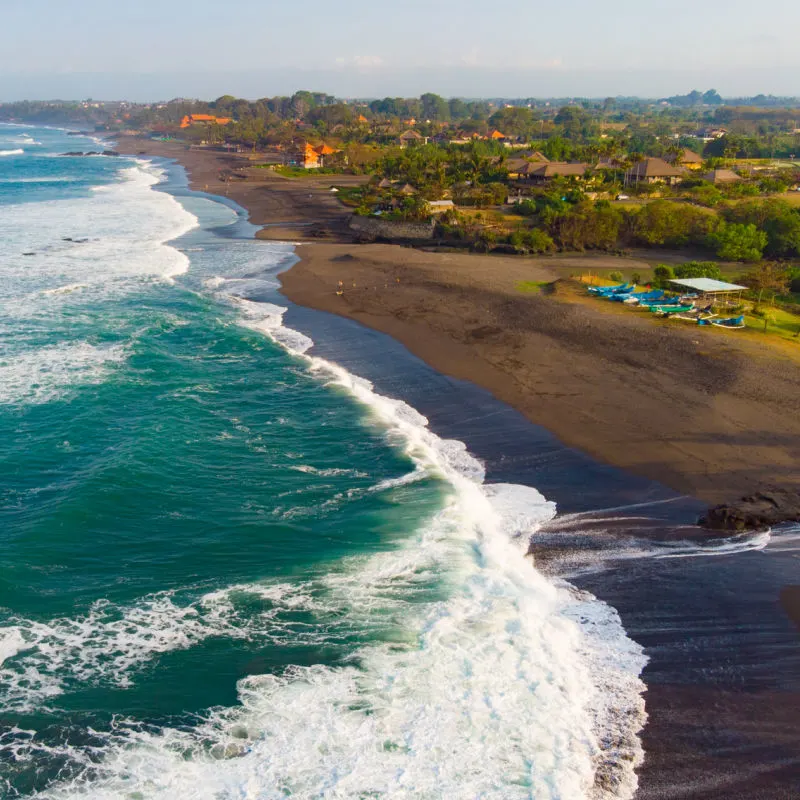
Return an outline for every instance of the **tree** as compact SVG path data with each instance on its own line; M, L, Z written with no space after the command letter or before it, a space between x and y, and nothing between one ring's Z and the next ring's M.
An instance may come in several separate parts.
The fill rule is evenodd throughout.
M534 120L533 112L529 108L513 106L515 107L505 108L498 111L490 117L489 122L491 127L499 130L506 135L524 136L530 133Z
M631 223L634 239L643 244L653 246L680 247L690 244L703 245L718 223L714 214L703 209L693 207L687 204L671 202L666 200L655 200L632 214Z
M709 237L711 244L716 247L717 256L724 260L746 262L755 262L761 259L767 243L767 234L752 224L747 225L735 224L723 224L718 230Z
M690 278L702 278L721 279L721 272L719 266L713 262L690 261L676 267L674 271L674 276L681 279Z
M790 273L786 268L773 262L764 262L756 269L748 273L742 278L742 282L759 294L756 302L760 303L764 292L770 293L773 301L776 295L788 292L790 284Z
M800 212L787 201L776 198L772 198L764 201L753 200L733 205L724 212L727 221L743 224L753 224L766 232L768 240L765 252L769 257L782 258L800 256Z
M662 288L666 288L669 286L669 282L674 276L672 268L667 265L661 264L654 268L654 284Z
M453 98L449 100L449 110L451 119L458 120L466 119L470 114L470 109L464 101L458 98Z
M450 108L447 102L441 96L431 93L426 93L419 98L422 105L422 114L425 119L429 119L435 121L448 121L450 118Z

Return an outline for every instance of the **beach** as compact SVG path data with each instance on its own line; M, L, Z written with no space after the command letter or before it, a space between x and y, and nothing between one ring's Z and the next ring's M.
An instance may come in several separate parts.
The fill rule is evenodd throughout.
M694 558L691 547L651 558L635 554L650 542L658 553L670 537L705 547L702 531L686 531L705 505L771 486L797 487L800 440L798 421L798 360L790 345L766 352L751 335L675 328L580 295L565 278L594 264L613 265L614 259L586 257L527 259L426 252L392 245L354 245L342 224L346 212L328 192L333 178L321 176L300 182L271 177L261 183L220 181L221 172L230 168L230 156L135 139L120 142L121 151L175 158L187 168L193 189L226 196L250 210L252 223L270 225L258 237L297 241L299 261L281 276L284 294L291 302L286 323L317 342L314 352L372 380L383 394L403 399L426 416L437 436L462 440L486 466L487 481L534 485L567 516L548 535L588 561L621 558L613 569L579 570L568 578L618 609L627 634L644 646L650 661L644 673L648 722L642 734L646 755L636 799L781 800L792 797L798 772L796 720L800 704L796 553L788 543L754 553L737 540L709 547L708 558ZM642 523L659 525L651 539L639 527ZM559 281L545 293L539 284Z
M566 442L600 460L639 474L711 504L735 500L744 495L774 487L800 489L800 345L767 346L754 334L700 329L674 322L660 321L593 299L562 281L549 290L526 291L521 285L555 281L583 272L637 264L630 259L578 255L559 258L527 258L427 252L391 244L351 245L343 221L348 212L329 192L336 175L290 181L271 174L263 183L220 181L220 172L231 168L231 155L187 149L181 144L122 139L122 149L178 158L189 172L192 188L224 194L249 210L253 224L266 225L258 237L298 241L300 261L282 276L284 294L297 303L351 318L393 336L438 370L484 387ZM304 235L314 226L324 229L323 239Z

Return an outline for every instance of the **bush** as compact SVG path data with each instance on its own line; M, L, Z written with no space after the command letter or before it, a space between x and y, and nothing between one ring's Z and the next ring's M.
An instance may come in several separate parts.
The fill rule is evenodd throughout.
M546 233L538 229L530 230L518 230L511 234L509 241L516 251L524 253L542 253L551 252L555 249L555 245L551 237Z
M760 230L753 224L746 225L740 224L726 224L709 237L709 242L716 247L717 255L725 260L744 262L752 262L759 261L767 244L768 238L766 233Z
M651 246L679 247L691 244L703 244L709 235L717 228L717 218L713 213L690 205L663 200L657 200L646 205L631 215L632 232L636 241L644 245Z
M631 282L638 285L642 283L642 278L640 273L636 272L634 272L631 276Z
M662 264L657 266L654 270L654 285L661 288L669 288L669 281L674 277L674 273L671 267Z
M614 271L609 274L609 279L616 282L623 282L623 274L618 271Z
M674 271L674 276L681 279L688 278L702 278L721 279L721 273L717 264L713 262L690 261L676 267Z

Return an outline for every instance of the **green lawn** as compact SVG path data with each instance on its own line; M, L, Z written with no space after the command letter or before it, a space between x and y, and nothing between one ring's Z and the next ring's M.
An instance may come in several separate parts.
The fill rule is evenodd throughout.
M546 286L550 285L551 281L521 281L516 284L516 290L523 293L534 294L539 293Z
M800 330L800 315L796 315L782 310L774 309L767 309L767 314L772 318L767 324L767 333L800 342L800 337L796 337ZM765 323L764 319L757 316L747 315L746 320L747 328L760 333L764 333L764 327Z

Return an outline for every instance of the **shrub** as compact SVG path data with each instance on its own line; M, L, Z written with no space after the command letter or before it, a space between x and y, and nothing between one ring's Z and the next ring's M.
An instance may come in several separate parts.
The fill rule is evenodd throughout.
M674 273L671 267L662 264L657 266L654 270L654 279L653 283L660 288L668 288L670 280L674 277Z
M633 272L631 276L631 281L635 284L641 284L642 280L641 274L637 272Z
M538 229L520 230L513 232L509 238L509 242L518 252L527 253L540 253L551 252L555 249L555 245L551 237L546 233Z
M621 272L617 271L612 271L609 275L609 279L613 281L620 282L623 280L623 276Z
M690 261L676 267L674 271L675 277L683 279L686 278L702 278L721 279L721 273L717 263L711 262Z
M760 260L768 240L767 234L759 229L753 224L725 224L709 237L709 242L716 247L717 256L725 260L747 262L754 262Z

